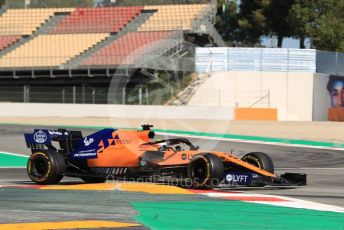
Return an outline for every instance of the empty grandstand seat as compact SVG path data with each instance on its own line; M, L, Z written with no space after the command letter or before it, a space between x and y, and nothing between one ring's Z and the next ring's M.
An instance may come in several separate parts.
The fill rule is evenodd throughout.
M57 12L70 12L74 10L73 8L48 8L44 9L10 9L8 10L0 16L0 35L30 35L34 32L45 22Z
M78 33L94 33L117 32L121 30L121 29L140 13L143 7L99 7L97 8L78 8L68 16L61 21L51 32L51 34Z
M130 32L116 40L107 46L93 54L87 59L80 64L86 66L106 66L110 65L133 64L137 56L143 53L152 48L149 44L153 44L161 39L167 38L174 35L172 32Z
M6 35L4 36L0 36L0 50L2 50L6 48L16 42L22 37L18 35Z
M132 32L125 35L114 41L109 45L94 53L87 59L82 62L81 65L117 65L125 63L132 64L139 53L138 49L143 46L149 47L149 44L164 38L171 36L173 30L189 30L191 26L192 21L202 13L208 5L206 4L189 4L185 5L170 5L119 7L75 8L18 9L10 9L5 11L0 17L0 50L5 48L16 42L23 36L30 36L36 31L46 22L57 13L70 13L59 21L55 27L43 34L28 40L28 41L0 58L0 68L45 67L52 67L61 66L103 40L113 32L118 32L122 29L132 20L140 14L142 10L148 10L155 13L139 27L138 32Z
M30 67L47 67L60 66L107 38L110 34L103 33L99 34L70 34L48 35L40 35L0 58L0 67L5 68Z
M185 5L163 5L145 6L144 9L147 10L157 10L157 12L152 15L143 25L141 25L138 31L155 31L178 30L190 30L191 28L192 21L197 17L205 10L208 5L206 4L189 4Z

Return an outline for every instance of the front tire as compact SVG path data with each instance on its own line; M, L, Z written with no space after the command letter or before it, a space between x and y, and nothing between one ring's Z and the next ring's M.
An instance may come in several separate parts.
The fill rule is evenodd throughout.
M269 172L273 174L274 172L274 165L272 160L267 154L260 152L253 152L247 154L242 157L242 160L259 168ZM266 182L269 183L271 182L270 179L266 179L266 181L265 180L248 185L250 187L262 187L266 185Z
M51 150L41 150L33 153L30 157L27 164L27 173L30 179L34 182L38 184L43 184L45 185L50 184L54 184L59 183L62 179L66 168L66 164L62 155L55 151Z
M221 159L215 155L209 153L205 154L197 155L190 161L188 168L188 176L191 180L193 187L200 188L212 188L218 186L221 182L223 178L224 168L223 163Z
M272 159L266 154L262 152L252 152L243 156L242 159L244 161L259 168L269 172L273 174L274 172L274 165Z

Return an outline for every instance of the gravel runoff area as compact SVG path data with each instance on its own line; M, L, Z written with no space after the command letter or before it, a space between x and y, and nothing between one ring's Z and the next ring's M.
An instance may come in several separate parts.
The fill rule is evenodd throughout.
M256 136L280 138L296 139L342 143L344 142L344 122L312 122L290 121L286 122L276 121L236 121L202 120L188 120L166 119L162 120L156 119L137 119L115 118L99 118L95 117L77 118L47 117L32 118L8 117L9 118L3 117L0 120L0 124L25 124L44 125L71 126L99 126L106 127L129 128L136 128L143 124L153 124L156 129L180 130L206 132L211 133L223 133L241 135Z

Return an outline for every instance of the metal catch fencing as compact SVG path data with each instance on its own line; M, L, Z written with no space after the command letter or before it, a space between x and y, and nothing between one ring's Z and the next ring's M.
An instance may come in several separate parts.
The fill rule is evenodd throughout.
M5 87L0 87L0 102L7 102L42 103L61 103L84 104L116 104L139 105L165 105L167 101L179 93L175 88L151 89L145 87L127 88L120 88L110 93L107 88L95 88L87 86L44 87L36 86L18 86L9 88ZM270 101L270 92L257 90L243 91L213 90L198 90L197 95L189 100L188 105L206 106L227 107L251 107L269 108L271 104Z
M0 86L0 102L13 102L36 103L69 103L102 104L107 104L108 94L107 89L103 88L95 88L75 86L55 87L26 86L20 86L8 88L8 87Z
M196 72L201 72L232 71L265 71L288 72L316 72L316 50L310 49L261 48L257 48L215 47L213 48L196 48Z

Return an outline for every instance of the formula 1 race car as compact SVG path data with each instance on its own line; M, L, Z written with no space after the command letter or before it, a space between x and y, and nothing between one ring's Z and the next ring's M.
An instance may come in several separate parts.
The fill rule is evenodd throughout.
M127 180L146 179L150 181L166 183L172 181L181 186L189 186L195 188L212 188L220 185L241 186L290 185L306 185L306 174L288 173L281 175L274 174L274 166L270 157L264 153L260 152L248 153L240 159L230 153L215 151L202 151L191 143L188 139L180 138L152 141L155 135L151 125L142 125L142 130L103 129L83 138L81 131L35 129L33 134L25 134L26 145L32 152L27 165L27 173L31 180L39 184L54 184L60 182L63 176L78 177L88 183L98 183L105 182L108 178ZM58 146L53 146L53 141L58 142Z

